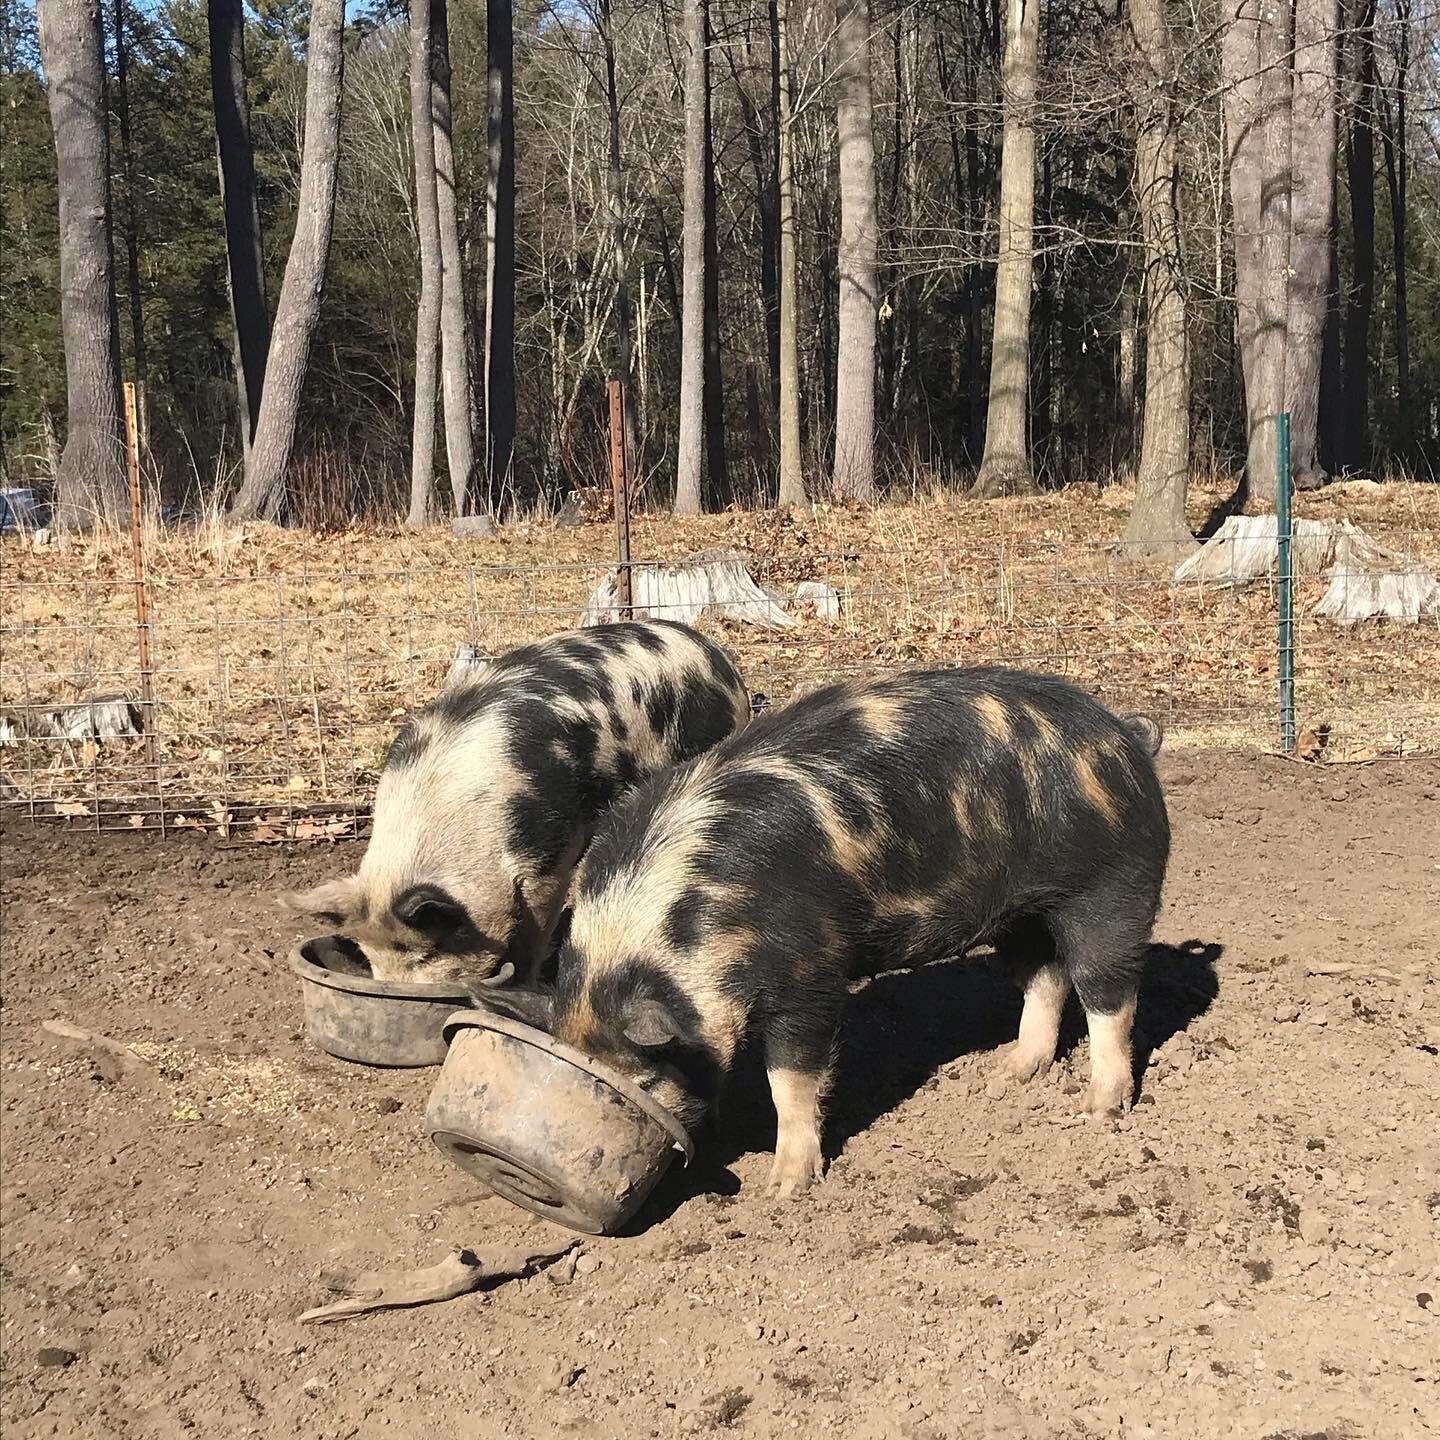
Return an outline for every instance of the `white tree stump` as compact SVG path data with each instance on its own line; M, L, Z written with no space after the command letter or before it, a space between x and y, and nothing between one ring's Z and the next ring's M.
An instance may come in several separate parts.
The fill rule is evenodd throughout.
M124 697L95 697L81 703L28 712L13 711L0 716L0 746L16 746L24 738L67 742L90 741L101 743L115 739L135 737L144 733L142 712L136 703Z
M703 614L717 615L764 629L791 628L797 621L785 611L783 597L757 584L739 553L727 550L710 550L676 566L634 566L631 571L632 600L631 611L634 618L652 618L692 624ZM605 577L590 596L580 616L581 627L609 623L621 617L614 571Z
M1175 568L1174 579L1183 582L1195 581L1232 588L1270 575L1276 569L1278 548L1278 524L1275 514L1255 516L1231 516L1225 520L1213 538ZM1337 526L1332 522L1295 518L1292 529L1292 574L1297 578L1317 575L1333 559Z
M1389 619L1411 624L1425 616L1440 615L1440 584L1431 570L1420 561L1384 546L1349 520L1329 521L1298 519L1293 522L1292 573L1298 579L1314 577L1330 566L1328 591L1309 613L1348 626L1367 619ZM1174 569L1176 582L1195 581L1223 587L1235 587L1272 575L1277 563L1277 521L1274 515L1228 518L1206 546Z
M841 612L840 596L833 586L823 581L810 580L799 582L795 594L795 603L813 605L817 616L822 619L833 620L839 619Z
M1381 618L1414 624L1420 617L1440 615L1440 583L1424 563L1381 545L1364 531L1341 521L1328 590L1310 613L1332 619L1344 627L1368 619Z

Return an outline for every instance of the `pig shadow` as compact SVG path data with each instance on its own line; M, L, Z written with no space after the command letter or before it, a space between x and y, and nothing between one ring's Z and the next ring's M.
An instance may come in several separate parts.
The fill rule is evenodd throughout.
M931 1083L941 1068L967 1055L998 1052L1016 1037L1022 999L1010 958L992 951L874 978L853 993L842 1036L834 1084L826 1110L825 1151L831 1159L853 1138ZM726 1083L716 1135L700 1136L690 1166L672 1171L633 1223L636 1233L649 1227L695 1196L734 1197L742 1187L730 1166L744 1154L774 1150L775 1117L759 1047L749 1046L742 1053ZM1135 1075L1141 1085L1149 1056L1209 1009L1219 993L1215 965L1224 950L1221 944L1194 940L1178 945L1151 944L1138 1005L1134 1039ZM1059 1052L1066 1057L1085 1034L1084 1014L1072 995L1064 1015ZM981 1097L971 1103L994 1103Z

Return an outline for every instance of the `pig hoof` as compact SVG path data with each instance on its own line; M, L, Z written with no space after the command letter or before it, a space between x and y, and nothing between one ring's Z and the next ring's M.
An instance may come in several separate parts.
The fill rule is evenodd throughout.
M1117 1118L1130 1109L1130 1096L1128 1087L1117 1085L1102 1085L1092 1082L1084 1100L1083 1109L1086 1114L1099 1119Z
M804 1193L813 1184L819 1182L823 1174L823 1159L818 1146L812 1151L807 1148L804 1152L778 1153L772 1166L767 1188L771 1195L781 1199L789 1199Z
M1008 1078L1021 1083L1028 1083L1047 1074L1053 1061L1053 1056L1043 1050L1026 1050L1018 1044L1004 1058L998 1068L998 1078Z

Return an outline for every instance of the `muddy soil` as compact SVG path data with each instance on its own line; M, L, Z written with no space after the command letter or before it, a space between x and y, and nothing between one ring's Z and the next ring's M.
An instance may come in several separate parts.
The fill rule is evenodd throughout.
M1177 847L1141 1014L1141 1102L1126 1120L1100 1125L1077 1117L1085 1047L1075 1023L1065 1061L1039 1086L987 1096L995 1049L1013 1036L1019 1000L985 958L879 979L855 998L830 1121L833 1167L818 1193L786 1204L763 1194L774 1122L755 1072L738 1076L720 1139L669 1178L628 1237L585 1241L577 1262L449 1303L313 1328L295 1320L325 1298L329 1271L430 1265L456 1245L544 1239L551 1228L485 1193L431 1149L419 1126L432 1072L379 1072L332 1061L306 1045L285 951L300 936L271 895L355 863L354 848L227 848L217 840L95 836L10 825L4 838L3 1151L3 1417L6 1437L400 1437L660 1436L712 1432L849 1437L1412 1437L1440 1432L1440 803L1440 764L1418 760L1312 770L1273 759L1179 753L1164 758ZM41 1029L56 1017L132 1046L140 1065Z

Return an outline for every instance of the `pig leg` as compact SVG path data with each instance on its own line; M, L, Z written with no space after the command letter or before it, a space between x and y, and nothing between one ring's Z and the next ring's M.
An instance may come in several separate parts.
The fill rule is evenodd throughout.
M1071 976L1061 961L1055 960L1036 967L1027 978L1017 1041L1002 1063L1003 1072L1021 1082L1029 1082L1049 1070L1057 1049L1064 1006L1071 989Z
M1134 1085L1131 1040L1136 1003L1133 995L1113 1013L1087 1010L1091 1060L1091 1080L1084 1107L1087 1113L1101 1117L1121 1114L1131 1107Z
M828 1070L806 1071L783 1068L767 1068L767 1074L777 1115L777 1146L768 1184L771 1192L781 1198L790 1198L801 1193L823 1176L823 1161L821 1142L821 1100L829 1078Z
M821 1106L830 1077L843 997L820 996L811 991L795 1004L783 1021L772 1022L763 1035L767 1075L777 1116L777 1141L775 1157L768 1183L771 1192L785 1199L799 1194L822 1177Z
M1070 973L1057 957L1056 944L1044 914L1023 916L1011 921L995 938L996 954L1007 966L1025 995L1017 1042L1008 1048L996 1068L990 1093L999 1096L1011 1081L1028 1082L1046 1073L1055 1058L1064 1006L1071 989Z
M1083 1109L1096 1116L1117 1115L1129 1109L1133 1099L1132 1029L1153 909L1141 916L1140 907L1126 906L1125 897L1108 893L1072 907L1056 919L1054 927L1059 950L1086 1014L1090 1044L1091 1078Z

